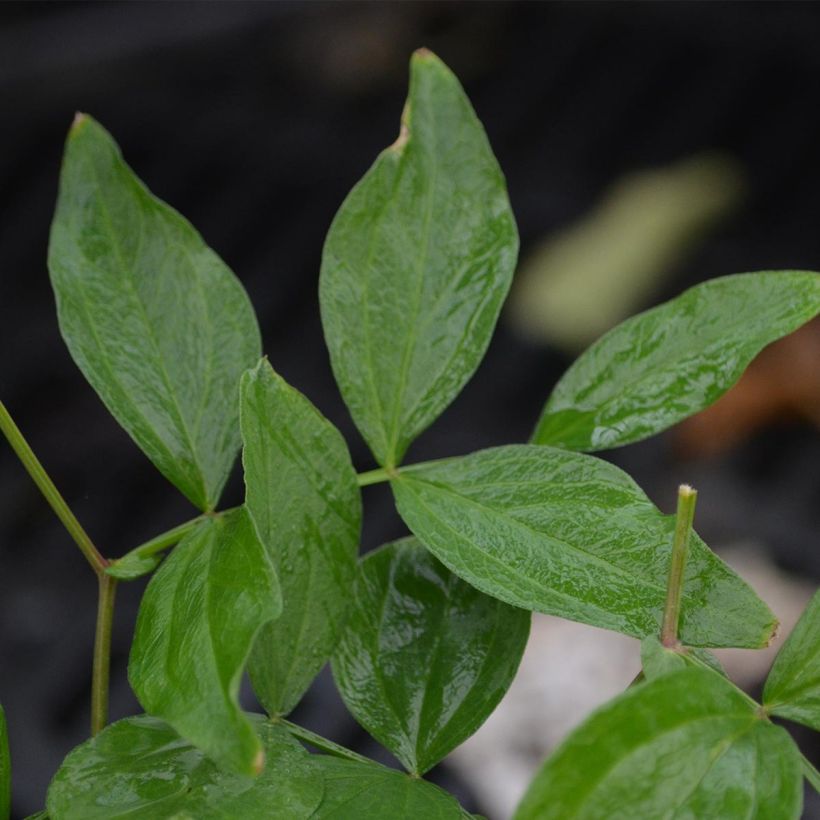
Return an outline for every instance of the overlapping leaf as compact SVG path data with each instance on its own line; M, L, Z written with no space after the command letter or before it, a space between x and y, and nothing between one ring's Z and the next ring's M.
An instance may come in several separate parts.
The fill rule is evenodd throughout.
M9 817L11 796L11 767L7 728L4 710L0 705L0 820L5 820Z
M324 778L325 795L321 804L313 816L314 820L403 820L463 820L468 816L454 798L433 784L380 765L346 760L325 756L312 759Z
M348 450L339 432L301 395L276 374L264 360L243 377L241 391L241 421L247 505L279 577L284 605L282 616L261 629L248 666L254 689L265 709L272 714L287 714L295 705L330 656L342 632L354 582L361 521L361 498Z
M798 820L802 806L802 772L799 752L785 730L760 718L752 704L725 679L709 671L686 669L631 689L592 715L556 750L536 776L517 811L515 820L570 820L574 818L609 820L645 817L714 818L749 817Z
M220 820L231 817L253 820L276 818L303 820L312 817L323 796L322 774L311 765L311 757L286 731L254 715L250 721L266 756L265 770L255 779L225 772L179 736L164 722L146 715L120 720L68 754L48 790L47 807L51 820L115 820L122 817L131 820L156 820L160 818L196 818L200 820Z
M658 633L666 591L674 518L660 513L627 474L598 458L559 449L529 445L512 445L406 468L391 482L399 511L413 533L451 570L479 589L511 604L642 637ZM759 647L768 643L777 621L756 594L694 535L686 570L681 619L681 638L687 645Z
M200 509L213 509L239 449L236 394L241 373L260 358L260 337L252 307L239 281L182 216L152 195L127 166L111 136L89 116L79 115L68 137L49 249L49 264L62 334L76 363L112 413L164 475Z
M726 674L717 658L711 653L704 649L685 647L675 650L667 649L656 636L650 635L641 642L641 664L644 675L647 680L653 680L658 677L692 667L699 668L707 668L725 677Z
M511 683L523 653L529 631L530 614L484 594L451 573L413 537L386 545L362 560L350 622L333 660L333 674L346 704L357 720L413 773L424 773L474 732L491 713Z
M282 604L275 572L248 513L243 507L201 522L174 550L149 583L141 603L129 667L129 679L141 704L150 714L160 717L224 768L244 774L257 774L265 761L257 734L237 705L238 685L254 640L262 626L279 615Z
M409 443L447 407L472 374L484 355L509 286L517 255L518 237L503 178L483 129L457 79L438 58L424 49L412 57L409 95L398 140L383 152L344 202L331 227L324 249L320 288L322 319L336 380L355 421L379 463L390 466L400 462Z
M626 320L604 336L579 357L556 386L545 407L533 437L533 442L589 451L612 448L649 437L708 406L729 389L763 347L798 328L820 312L820 274L800 271L781 271L734 275L703 282L667 303Z
M764 704L772 713L807 725L820 732L820 590L814 596L779 653L767 679L764 691Z

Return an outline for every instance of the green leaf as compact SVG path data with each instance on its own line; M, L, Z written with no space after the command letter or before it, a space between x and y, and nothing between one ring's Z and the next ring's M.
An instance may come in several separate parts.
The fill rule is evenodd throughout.
M417 774L425 772L479 728L505 694L517 670L529 634L530 614L485 595L453 574L412 537L385 546L363 558L348 627L333 659L333 674L347 707L368 732L393 752L407 769Z
M650 437L713 403L735 383L752 359L767 345L798 328L820 312L820 275L812 272L786 271L743 274L714 279L693 287L671 301L635 316L615 327L578 358L556 386L545 407L533 437L533 442L589 451L612 448Z
M799 722L820 731L820 590L813 597L776 658L765 685L763 703L771 713Z
M645 637L641 644L641 662L643 671L647 680L652 680L663 675L676 672L689 667L705 668L726 677L726 674L717 658L706 650L698 648L682 647L678 650L671 650L665 647L655 635Z
M630 689L595 713L567 738L538 772L515 815L515 820L550 820L634 818L770 818L780 820L799 818L802 805L802 775L799 752L786 731L759 717L747 699L724 678L702 670L688 669Z
M237 703L239 682L254 640L261 626L279 615L282 607L277 578L247 510L243 507L202 522L181 541L150 581L141 603L129 667L129 680L141 704L151 714L161 718L224 768L249 775L260 772L263 760L259 739Z
M257 716L250 716L266 758L265 770L255 779L224 772L159 719L139 715L116 722L94 738L77 747L66 758L49 787L47 809L52 820L114 820L121 817L130 820L156 820L161 817L182 820L222 820L226 818L308 820L322 800L323 786L320 772L312 766L310 756L285 730Z
M622 632L639 638L659 632L664 603L675 517L661 514L628 475L599 458L558 449L529 445L512 445L406 468L391 482L399 512L415 535L449 568L473 586L510 604ZM757 647L767 645L775 627L775 618L756 594L693 534L685 576L681 618L681 638L687 645Z
M241 390L241 422L247 505L279 577L284 603L282 617L262 628L249 662L250 679L261 703L270 714L287 714L293 709L335 648L343 629L355 576L361 521L361 495L346 445L340 433L299 393L274 372L265 360L243 376Z
M375 163L346 199L331 225L324 249L320 285L322 321L335 376L350 412L379 463L388 467L398 465L410 443L440 415L469 379L484 355L509 286L517 257L518 239L504 180L483 129L457 79L436 56L423 49L412 56L409 89L399 139L379 155Z
M314 820L396 820L463 820L465 813L454 798L433 784L374 763L363 763L326 756L314 756L313 761L324 777L325 793L323 801L313 816Z
M107 407L160 471L200 509L213 509L239 449L237 393L240 374L259 359L261 342L253 309L239 281L182 216L152 195L129 169L110 135L89 116L78 115L67 139L56 212L51 233L48 260L62 334L75 361Z
M7 820L10 814L11 792L11 764L6 720L3 708L0 705L0 820Z

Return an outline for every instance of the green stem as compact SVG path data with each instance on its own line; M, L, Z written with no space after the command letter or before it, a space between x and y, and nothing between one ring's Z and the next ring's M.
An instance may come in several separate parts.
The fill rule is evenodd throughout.
M99 552L59 492L8 412L4 404L0 401L0 429L19 458L25 468L98 576L103 574L108 562Z
M117 580L103 573L98 576L99 586L98 608L93 661L91 715L91 735L96 735L106 726L108 718L109 684L111 644L113 618Z
M805 776L807 780L818 793L820 793L820 773L810 761L801 753L802 764Z
M133 549L120 558L111 563L115 564L131 557L147 558L175 545L197 525L211 515L202 514L160 534Z
M675 648L678 644L678 630L685 566L687 558L697 496L697 491L688 485L680 485L678 494L676 522L667 589L667 594L661 632L661 643L668 648Z
M280 717L272 720L281 724L294 736L331 755L354 761L373 764L372 760L323 737L311 731Z
M388 481L394 476L391 472L383 468L378 468L366 472L360 473L357 476L358 483L360 487L368 486L377 483ZM396 470L392 470L393 474L395 474Z

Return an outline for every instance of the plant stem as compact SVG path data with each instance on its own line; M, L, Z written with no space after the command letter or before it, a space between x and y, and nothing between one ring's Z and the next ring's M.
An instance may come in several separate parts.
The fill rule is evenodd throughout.
M149 557L155 554L175 545L197 525L211 515L202 514L156 536L133 549L120 558L111 562L115 564L132 556Z
M363 762L373 764L372 760L323 737L307 729L280 717L273 720L281 724L294 736L331 755L359 762Z
M4 404L0 401L0 429L19 458L25 468L98 576L103 574L108 562L99 552L59 492L8 412Z
M668 580L666 601L661 630L661 643L668 648L675 648L678 643L678 630L685 566L687 558L697 496L696 490L685 484L679 486L675 529Z
M389 481L392 475L385 468L378 468L367 472L359 473L357 476L358 483L360 487L368 486L377 483Z
M102 573L98 576L99 588L98 607L93 662L91 710L91 735L96 735L106 726L108 718L109 684L112 628L117 579Z

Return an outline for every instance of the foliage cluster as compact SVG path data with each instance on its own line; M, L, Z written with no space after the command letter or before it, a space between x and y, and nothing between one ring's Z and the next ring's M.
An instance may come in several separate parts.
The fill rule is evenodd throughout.
M46 813L50 818L422 818L445 820L469 817L453 797L420 777L479 727L508 689L525 648L532 610L556 615L641 638L642 679L585 721L542 766L517 810L516 818L799 817L804 774L817 786L818 777L773 714L820 728L820 597L816 596L776 660L759 705L728 681L708 648L766 646L777 624L766 604L691 531L696 493L683 486L677 516L661 513L627 474L590 453L648 438L712 403L732 385L759 350L820 313L820 274L797 271L748 273L712 280L621 324L588 349L554 387L530 441L421 464L402 463L409 446L451 403L483 358L512 279L519 243L503 177L475 113L454 75L425 50L415 53L400 135L352 190L332 223L324 249L319 292L326 343L341 394L379 467L356 475L342 434L261 356L260 334L251 304L238 280L183 217L152 195L125 164L111 136L89 116L78 115L68 137L48 257L60 327L73 358L107 407L161 473L201 512L115 561L103 557L73 516L2 405L0 427L90 562L101 581L93 696L93 737L68 755L48 790ZM286 720L328 659L344 702L361 725L398 758L408 775L382 766ZM146 713L105 726L108 655L116 584L148 574L129 662L129 680ZM410 536L358 559L363 486L388 481ZM246 493L241 507L219 509L220 493L241 447ZM237 701L245 670L268 717L246 714ZM9 756L0 718L0 815L8 812Z

